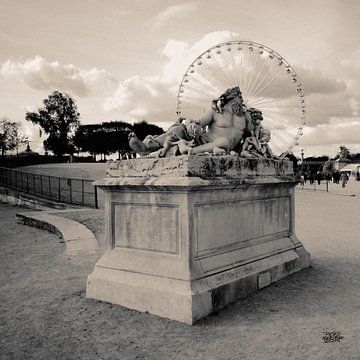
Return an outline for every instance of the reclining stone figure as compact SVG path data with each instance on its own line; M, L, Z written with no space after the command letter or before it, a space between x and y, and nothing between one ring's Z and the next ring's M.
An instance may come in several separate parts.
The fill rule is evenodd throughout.
M129 138L130 147L141 156L154 156L158 157L171 156L179 154L196 154L211 153L216 155L240 153L241 156L249 156L249 152L247 148L259 147L260 136L262 129L261 122L263 119L261 111L254 108L247 109L244 104L240 88L237 86L227 90L218 98L213 100L211 109L200 118L196 120L181 117L163 134L156 136L148 135L142 143L134 133L130 133ZM249 137L255 138L252 140L245 141ZM251 145L255 143L258 145Z

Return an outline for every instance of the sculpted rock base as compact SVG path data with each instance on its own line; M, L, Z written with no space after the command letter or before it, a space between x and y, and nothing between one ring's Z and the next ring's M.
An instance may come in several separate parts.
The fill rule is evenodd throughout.
M207 315L224 307L238 298L243 297L309 265L311 258L294 233L294 181L289 162L277 160L247 160L226 156L217 158L210 156L182 156L170 165L172 159L135 159L122 162L110 171L111 177L96 182L106 193L106 234L108 249L96 265L87 282L87 296L191 324ZM169 167L159 166L157 160L168 162Z

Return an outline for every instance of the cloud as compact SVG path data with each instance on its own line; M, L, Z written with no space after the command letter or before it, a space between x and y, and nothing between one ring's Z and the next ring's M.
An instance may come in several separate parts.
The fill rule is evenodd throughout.
M357 112L357 107L358 105L356 101L350 97L348 93L344 92L340 93L320 94L313 94L306 97L307 121L308 125L314 126L319 124L330 123L332 118L345 118L355 116Z
M143 119L151 115L152 117L152 121L159 121L169 119L170 114L175 114L175 103L171 103L167 100L172 98L167 82L162 81L158 76L141 78L139 76L135 76L118 83L120 84L113 96L107 98L104 103L103 107L105 111L120 110L122 115L122 119L127 121Z
M327 77L317 69L311 68L303 68L305 67L297 67L297 71L303 85L305 91L307 95L314 94L329 94L333 93L342 92L346 90L347 86L346 82L342 79L342 80L335 79L334 77Z
M187 68L196 57L210 47L224 41L230 40L237 34L227 31L220 31L207 34L199 41L193 44L188 43L181 41L177 41L172 39L168 40L161 53L165 60L161 75L144 77L135 76L119 82L118 87L114 94L105 100L103 108L107 111L116 111L122 119L129 121L135 121L144 118L150 121L159 122L169 121L169 125L172 120L168 119L174 116L176 109L176 100L177 92L181 79Z
M301 145L319 145L320 142L321 145L338 144L342 143L345 141L347 145L359 143L360 125L360 120L355 118L348 119L338 118L333 118L329 124L323 124L313 127L306 127L304 130L304 135L301 141Z
M354 152L360 151L360 144L358 136L360 132L360 121L357 117L360 101L360 88L357 93L358 84L351 81L351 70L357 66L356 61L341 64L342 71L336 72L336 77L322 69L306 67L299 65L294 67L304 88L306 109L307 113L306 119L307 125L304 130L304 135L300 140L300 146L304 148L307 154L321 155L333 151L335 155L340 145L348 144ZM156 76L139 77L135 76L119 82L118 87L114 94L106 99L103 108L108 111L113 111L120 118L127 121L137 121L143 119L160 124L165 128L170 125L175 116L177 91L182 78L188 67L200 54L216 44L239 38L238 34L227 31L220 31L207 34L201 39L194 43L169 39L160 53L164 60L162 71ZM266 96L275 98L280 110L287 111L286 116L296 124L300 122L299 114L289 113L288 104L299 104L296 96L296 90L290 78L285 75L274 82L267 90ZM263 73L267 71L265 66ZM272 70L277 71L280 67ZM347 77L346 71L350 72Z
M179 4L170 6L166 8L155 16L152 21L153 21L153 29L158 29L165 25L167 23L175 19L178 19L179 17L183 17L196 10L197 6L197 4L193 3L188 3L186 4Z
M178 86L181 79L188 67L198 56L209 48L219 43L232 40L238 36L238 34L230 31L216 31L205 35L202 39L195 43L191 44L181 41L174 40L172 39L168 40L165 46L160 53L167 59L163 68L162 79L166 81L175 82Z
M108 87L115 82L110 73L103 69L93 68L89 70L81 69L71 64L62 64L57 61L50 62L38 55L23 62L16 62L9 60L2 64L1 71L2 76L7 79L13 79L21 81L33 89L38 90L60 90L72 93L79 96L85 96L90 95L93 91L103 87Z
M305 127L303 131L304 133L300 140L300 146L297 150L304 148L307 157L308 156L314 155L317 156L324 155L335 156L339 150L340 145L346 145L352 153L360 152L360 144L359 140L360 128L360 119L355 117L351 117L347 118L332 118L328 124L322 124L312 127Z

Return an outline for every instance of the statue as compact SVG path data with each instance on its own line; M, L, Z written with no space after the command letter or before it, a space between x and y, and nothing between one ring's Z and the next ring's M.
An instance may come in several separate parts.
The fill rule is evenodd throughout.
M268 158L272 159L274 156L270 147L268 144L271 138L271 134L269 130L261 128L258 139L256 136L250 136L245 139L240 156L248 158Z
M341 147L340 145L340 150L337 156L337 159L338 157L340 161L345 160L349 160L350 158L350 152L348 148L344 145L342 145Z
M157 156L162 157L167 156L171 148L173 148L171 155L176 155L177 151L181 154L187 153L188 149L193 146L206 142L206 137L202 129L194 123L190 122L188 123L184 123L185 118L179 117L175 123L163 134L155 136L151 135L146 136L143 142L138 138L134 132L130 132L129 137L129 144L132 150L141 156Z
M213 100L212 105L212 109L199 119L194 122L204 129L207 125L207 130L206 134L208 138L208 142L190 149L188 153L195 154L200 154L205 152L214 153L229 153L235 149L240 143L244 136L247 127L247 123L251 123L251 118L244 105L242 95L238 86L227 90L217 99Z
M247 109L244 103L240 88L237 86L227 90L218 98L213 100L211 109L199 119L195 120L181 117L163 134L156 136L148 135L142 143L132 131L129 135L129 144L132 149L141 156L159 157L174 156L181 154L196 154L211 153L215 155L236 154L240 154L240 156L255 158L274 158L268 143L270 140L270 131L263 128L261 124L263 117L260 110L253 108Z

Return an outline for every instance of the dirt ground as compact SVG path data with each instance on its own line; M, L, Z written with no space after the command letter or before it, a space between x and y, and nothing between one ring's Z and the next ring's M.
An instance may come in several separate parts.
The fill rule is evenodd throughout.
M360 359L360 240L359 229L360 197L343 196L325 192L301 190L296 193L296 218L297 234L312 256L312 267L302 271L231 305L227 309L200 321L194 327L96 300L85 299L86 276L92 271L100 252L69 256L64 245L57 236L44 231L16 224L15 215L20 209L0 204L0 359L223 359L277 359ZM341 342L323 343L323 332L341 331Z

